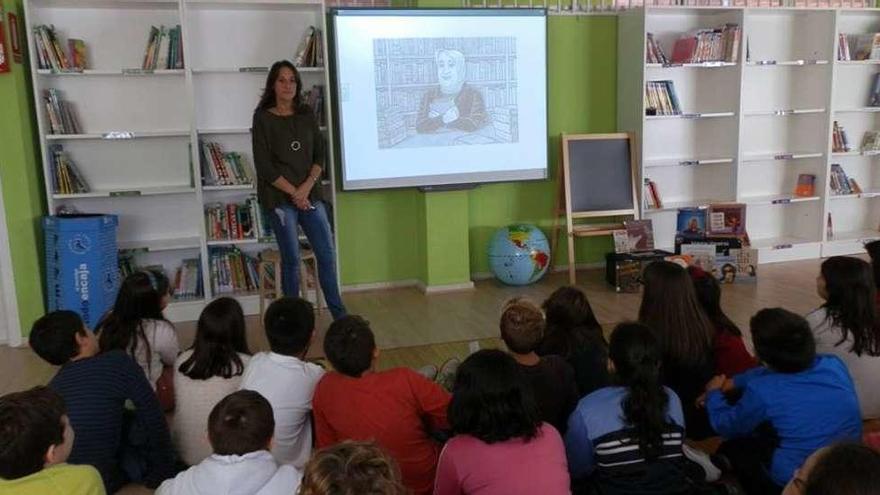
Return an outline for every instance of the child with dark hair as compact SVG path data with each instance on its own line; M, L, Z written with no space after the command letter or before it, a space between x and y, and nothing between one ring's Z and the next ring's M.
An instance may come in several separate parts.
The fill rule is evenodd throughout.
M168 280L163 273L153 270L143 270L131 274L122 282L112 310L98 324L96 330L102 352L121 350L131 355L143 370L151 385L155 388L164 368L173 366L179 351L179 345L176 331L172 324L164 318L162 312L167 305L170 297Z
M567 426L568 417L576 406L579 396L572 368L564 359L556 355L539 356L535 351L543 339L545 326L543 314L537 306L525 300L517 298L509 301L504 306L500 320L500 328L501 336L512 356L517 363L525 383L531 390L539 411L539 418L555 427L560 434L564 434Z
M713 344L714 364L715 373L731 376L741 373L757 366L757 361L747 350L742 339L742 333L736 324L725 314L720 305L721 295L721 285L715 278L698 267L689 267L688 271L691 277L697 299L714 328Z
M318 448L323 448L345 440L374 440L398 462L405 486L416 495L431 494L440 445L430 436L433 431L447 428L446 410L450 397L440 386L408 368L396 368L384 371L375 371L375 363L379 353L369 323L360 316L348 315L333 322L326 333L323 350L335 371L326 374L319 382L314 395L315 428Z
M780 308L762 309L752 317L750 324L753 340L758 357L764 366L736 376L731 382L723 376L716 376L707 385L706 405L712 425L726 440L718 452L728 459L747 493L779 493L795 471L814 450L841 440L857 440L861 438L862 425L856 393L845 364L834 356L816 355L813 337L808 324L803 317ZM728 403L721 391L741 390L741 398L734 404Z
M544 337L536 352L539 356L558 355L567 361L574 371L578 392L578 397L582 397L608 384L607 359L608 351L602 328L595 316L584 292L574 286L565 286L556 290L541 304L545 315L545 330Z
M872 272L875 286L880 291L880 240L875 240L865 244L865 248L871 261ZM880 303L880 299L878 299L878 303Z
M880 453L864 445L853 443L843 443L826 448L814 454L815 462L806 473L800 473L801 478L805 476L801 493L805 495L875 495L880 489Z
M209 413L220 400L240 388L243 372L250 359L246 336L245 316L240 305L234 298L222 297L211 301L203 310L198 320L194 344L190 349L182 353L175 362L174 381L176 409L172 421L172 437L182 461L189 465L196 465L211 454L211 449L204 435L204 429Z
M520 370L512 357L499 350L481 350L468 357L458 369L453 390L453 397L449 407L449 421L455 434L446 444L439 460L434 495L502 495L533 494L558 495L570 493L564 446L558 432L550 425L541 421L530 389L524 385Z
M301 471L311 454L312 446L312 429L311 414L314 389L324 372L320 366L304 361L314 337L315 323L313 306L306 300L294 297L283 297L272 302L267 309L264 319L264 327L271 351L258 353L251 358L242 377L241 388L258 392L269 401L274 411L275 431L272 453L280 464L291 464Z
M86 465L78 466L65 464L71 452L74 439L74 432L65 413L63 399L48 387L36 387L31 390L0 396L0 492L6 495L29 495L33 494L58 495L105 495L105 490L100 476L94 467Z
M570 418L565 443L572 478L605 494L637 494L648 493L681 494L696 493L694 481L702 476L700 468L686 460L683 451L685 424L681 402L673 390L661 384L661 353L659 344L649 328L639 323L624 323L617 326L611 336L610 363L617 385L600 389L583 398Z
M300 474L294 467L287 465L279 466L269 450L275 428L272 407L268 401L256 391L241 390L228 395L213 408L208 418L208 435L214 454L170 480L165 481L156 491L156 495L227 494L246 495L294 495L299 487Z
M704 385L713 375L715 364L713 349L714 328L699 302L689 275L685 269L673 262L659 261L649 264L643 274L644 290L638 320L649 327L657 338L661 348L663 366L661 371L662 383L675 391L682 403L689 438L700 440L714 435L704 410L698 409L695 404L696 400L703 392Z
M112 351L99 354L97 339L84 325L79 316L71 311L55 311L40 318L34 323L29 338L29 344L36 354L49 363L61 367L48 385L63 398L71 426L76 433L76 439L68 461L74 464L90 464L100 472L107 492L112 493L129 481L140 482L152 488L173 474L173 458L169 433L156 397L141 368L124 351ZM119 453L124 447L123 419L126 400L134 404L134 421L143 427L147 440L138 453L143 457L146 467L138 479L129 479L135 473L125 474L120 465Z
M400 471L394 460L373 442L344 441L335 445L317 451L306 466L299 495L407 495L408 492L402 483Z
M870 265L859 258L837 256L826 259L821 266L821 272L817 279L817 293L826 301L823 305L806 316L815 337L817 353L835 355L845 363L856 387L860 403L862 418L869 419L880 417L880 396L877 392L880 385L880 316L877 308L875 287Z

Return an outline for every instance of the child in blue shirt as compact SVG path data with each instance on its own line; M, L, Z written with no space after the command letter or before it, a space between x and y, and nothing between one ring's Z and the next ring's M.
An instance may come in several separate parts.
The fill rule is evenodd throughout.
M860 440L862 427L858 399L845 364L833 355L816 355L813 337L805 318L780 308L760 310L749 322L757 355L764 365L736 376L732 381L723 376L716 376L707 386L706 404L711 424L720 435L728 439L719 450L731 463L747 493L779 493L797 469L813 451L841 440ZM734 404L729 404L722 392L735 389L741 392L741 398Z

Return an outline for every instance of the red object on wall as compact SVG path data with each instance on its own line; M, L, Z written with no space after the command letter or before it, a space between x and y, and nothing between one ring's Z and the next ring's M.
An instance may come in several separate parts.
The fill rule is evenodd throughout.
M8 55L8 51L6 47L6 39L2 15L0 15L0 73L5 73L10 72L9 60Z
M8 12L8 20L9 34L13 60L17 63L22 64L22 41L17 16L14 12Z

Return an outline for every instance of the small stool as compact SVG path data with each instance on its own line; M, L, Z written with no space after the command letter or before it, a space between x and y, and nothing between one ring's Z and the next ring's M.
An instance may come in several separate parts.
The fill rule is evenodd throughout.
M281 260L280 251L273 249L267 249L261 253L258 265L260 318L261 324L265 314L266 301L274 301L282 296L281 275ZM301 298L309 300L309 289L314 291L315 310L320 312L325 306L318 276L318 265L314 252L310 249L300 248L300 255L299 273L300 281L299 286ZM311 269L314 275L314 288L308 289L308 273ZM268 270L271 265L271 276Z

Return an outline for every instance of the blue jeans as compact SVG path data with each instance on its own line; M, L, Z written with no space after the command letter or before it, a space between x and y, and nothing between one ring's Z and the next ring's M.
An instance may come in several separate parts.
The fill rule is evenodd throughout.
M322 201L315 201L313 209L301 210L290 204L278 206L268 214L280 251L282 275L281 273L282 289L285 295L299 297L299 252L300 248L297 225L301 226L315 254L317 261L320 287L334 320L346 315L346 310L341 299L336 274L333 240L325 206Z

